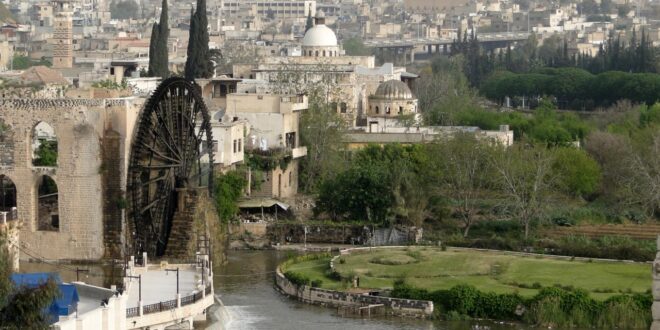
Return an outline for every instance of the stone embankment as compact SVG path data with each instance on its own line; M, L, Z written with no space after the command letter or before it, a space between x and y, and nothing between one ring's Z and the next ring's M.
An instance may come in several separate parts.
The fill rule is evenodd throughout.
M330 290L303 285L297 285L288 280L278 266L275 276L275 280L276 288L282 293L295 298L305 303L329 307L340 308L345 307L357 309L378 306L384 307L385 314L406 317L423 318L427 318L433 315L434 306L432 301L394 298L370 295L367 293L355 293ZM342 254L348 253L352 249L342 250Z

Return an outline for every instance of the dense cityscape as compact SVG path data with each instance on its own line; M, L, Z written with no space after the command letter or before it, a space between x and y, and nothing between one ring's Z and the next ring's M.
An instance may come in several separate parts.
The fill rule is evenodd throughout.
M1 0L0 5L0 329L493 329L660 329L660 9L655 1L587 0Z

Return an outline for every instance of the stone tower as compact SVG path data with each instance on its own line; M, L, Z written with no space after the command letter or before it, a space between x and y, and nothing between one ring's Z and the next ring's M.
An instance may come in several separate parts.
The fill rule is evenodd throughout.
M55 0L53 2L55 14L54 13L53 30L53 68L73 68L73 35L72 8L71 3L67 0Z

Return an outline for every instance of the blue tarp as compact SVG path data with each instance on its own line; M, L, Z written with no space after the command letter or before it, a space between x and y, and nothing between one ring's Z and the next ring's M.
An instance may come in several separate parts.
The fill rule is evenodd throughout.
M12 274L11 279L15 286L19 287L23 286L30 287L35 287L44 283L52 278L58 285L61 294L53 302L46 311L52 321L56 322L59 316L65 316L70 314L75 308L80 299L76 287L72 284L64 284L57 273L28 273L24 274Z
M51 278L58 284L63 283L58 273L16 273L11 275L11 279L14 284L19 287L22 286L35 287L44 283Z

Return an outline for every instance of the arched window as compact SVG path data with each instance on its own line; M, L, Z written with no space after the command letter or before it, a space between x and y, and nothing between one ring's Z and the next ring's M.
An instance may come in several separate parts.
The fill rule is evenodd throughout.
M322 55L324 57L326 57L326 52L324 49Z
M318 57L319 55L318 49L316 52L315 50L315 56Z
M378 114L379 114L379 108L377 105L375 108L375 113Z
M17 192L16 187L13 181L8 177L4 175L0 175L0 212L9 212L17 206Z
M0 119L0 150L6 151L0 153L0 165L10 166L14 164L14 152L13 154L14 146L14 134L12 129L9 125L5 124L3 120Z
M38 166L53 167L57 166L58 148L57 137L54 128L46 122L40 122L33 128L32 137L32 143L33 153L32 162L34 166Z
M346 113L347 111L347 103L345 102L341 102L340 105L340 112L342 113Z
M403 114L403 107L401 106L399 106L399 110L398 113L399 115Z
M46 175L42 175L37 183L38 195L37 229L41 231L59 231L59 207L58 188L56 182L50 177Z
M386 114L390 115L388 114L390 114L390 108L388 105L386 108Z

